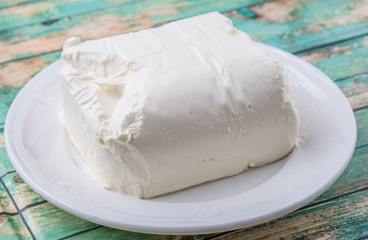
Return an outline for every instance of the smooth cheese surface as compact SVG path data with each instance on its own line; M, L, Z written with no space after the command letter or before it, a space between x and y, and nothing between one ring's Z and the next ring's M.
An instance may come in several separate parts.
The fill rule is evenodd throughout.
M250 167L263 165L279 159L288 154L296 144L299 128L298 112L285 83L282 66L265 54L246 34L235 29L229 19L215 12L167 24L157 28L96 40L82 42L77 38L68 39L64 46L62 57L64 65L60 73L63 92L63 121L71 141L83 158L93 179L110 189L141 198L148 198L179 190L197 184L240 173Z

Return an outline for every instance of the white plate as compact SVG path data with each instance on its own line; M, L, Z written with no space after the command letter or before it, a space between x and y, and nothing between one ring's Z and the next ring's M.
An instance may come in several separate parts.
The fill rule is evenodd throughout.
M98 223L116 228L149 233L188 234L225 231L255 225L284 215L303 206L325 191L338 177L346 167L354 150L356 139L356 125L354 115L351 108L343 94L327 76L309 64L296 57L278 49L260 43L262 48L284 65L291 86L291 90L300 111L302 131L305 141L285 159L264 167L247 171L240 175L204 184L171 194L149 200L141 200L125 196L105 189L82 174L71 159L79 157L67 152L63 135L63 129L59 121L59 113L61 109L61 98L58 77L58 73L62 65L60 60L52 64L39 73L21 90L11 106L6 121L5 138L8 154L15 168L22 178L37 192L50 202L63 209L82 218Z

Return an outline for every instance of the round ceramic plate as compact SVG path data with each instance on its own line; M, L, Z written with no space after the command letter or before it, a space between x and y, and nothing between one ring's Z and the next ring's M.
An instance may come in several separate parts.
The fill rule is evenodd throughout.
M6 121L5 138L8 154L15 168L22 178L37 192L53 204L75 215L93 222L116 228L149 233L188 234L225 231L255 225L284 215L303 206L325 191L338 177L346 167L354 150L356 139L356 124L352 110L344 95L328 77L314 67L300 59L283 51L266 45L260 44L263 49L284 65L291 92L299 108L301 121L301 132L304 137L304 142L284 159L263 167L247 171L239 175L199 185L185 190L148 200L140 200L107 190L84 175L75 163L79 156L74 151L68 152L64 137L64 130L58 118L62 108L58 74L62 64L60 60L52 64L39 73L21 90L11 106Z

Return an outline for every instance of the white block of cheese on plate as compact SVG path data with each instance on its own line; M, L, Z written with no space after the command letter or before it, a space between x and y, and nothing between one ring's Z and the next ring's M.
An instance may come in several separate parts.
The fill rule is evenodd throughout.
M261 166L284 157L292 150L296 143L299 129L299 118L295 104L290 96L283 72L283 67L256 45L247 34L234 28L230 20L217 12L213 12L164 25L156 28L95 40L80 42L79 38L70 38L65 43L62 56L63 67L60 73L63 97L63 122L70 140L83 159L92 178L109 189L140 198L149 198L179 190L198 184L238 174L251 167Z

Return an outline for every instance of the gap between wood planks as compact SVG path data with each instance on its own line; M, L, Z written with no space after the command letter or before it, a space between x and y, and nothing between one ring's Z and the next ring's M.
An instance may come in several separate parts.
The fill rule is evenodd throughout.
M366 109L367 107L368 109L368 105L365 106L364 106L357 108L353 109L354 113L355 112Z
M330 42L325 44L323 44L316 46L300 50L293 52L291 52L295 55L299 55L307 52L316 50L318 49L327 47L332 45L342 43L351 40L363 37L368 36L368 32L366 33L360 34L346 38L335 41Z
M34 234L30 228L27 222L12 196L7 187L2 179L3 178L0 178L0 182L5 190L10 199L17 211L17 213L20 217L22 221L32 238L32 239L36 239Z
M72 237L77 236L84 233L97 229L103 227L102 225L98 225L98 226L93 227L89 229L84 230L70 235L62 238L59 238L59 240L62 240L67 239Z
M297 212L307 209L324 204L341 198L348 196L364 191L368 190L368 187L364 187L359 189L342 194L338 196L337 196L314 203L304 206L288 214L298 213ZM218 238L219 237L225 236L232 233L241 232L243 229L247 229L245 228L241 229L238 229L225 232L214 235L207 238L205 238L205 240L209 240ZM368 236L364 236L364 237L358 239L364 239L368 238Z
M29 59L33 57L39 57L48 54L60 52L62 46L59 46L58 49L54 49L46 50L42 51L42 53L29 53L17 54L14 56L9 56L10 59L6 60L9 57L7 57L2 61L0 61L0 65L10 63L15 61ZM63 18L54 18L40 21L31 23L23 24L21 27L32 25L39 25L39 23L45 25L49 25L62 19L67 19L75 15L72 14L71 15L63 16ZM234 5L235 9L247 8L261 4L270 1L268 0L251 0L251 2L245 5L239 6L239 3L234 3L230 5ZM174 18L169 21L165 20L159 21L154 24L156 25L161 25L171 21L178 20ZM0 30L0 37L2 33L10 32L14 28L9 28L4 30ZM229 8L226 8L221 12L226 13L233 11L233 8L229 6ZM95 12L95 10L89 10L91 11L86 11L84 15ZM102 8L102 10L108 9L115 9L110 6L105 8ZM142 13L136 13L131 15L133 16L138 15ZM219 0L215 2L221 3L224 0ZM124 2L125 5L129 5L128 2ZM211 8L212 10L216 10L215 8ZM188 13L190 16L190 9ZM118 7L121 8L119 3ZM174 7L179 7L175 5ZM5 47L7 46L2 46Z
M125 2L111 5L94 9L93 10L83 11L65 16L61 16L56 18L52 18L47 20L37 21L35 21L21 25L8 28L7 28L0 30L0 34L3 32L7 32L12 30L38 24L42 24L45 22L50 22L50 21L54 22L59 21L63 19L75 16L81 16L89 14L95 12L103 10L103 11L108 10L112 10L118 7L120 7L136 3L136 1L134 0L130 0ZM278 1L276 0L255 0L254 2L237 7L231 10L238 9L239 9L247 7L251 7L262 4L262 3ZM30 3L42 2L47 0L29 0ZM142 0L141 4L143 1L147 1L149 2L150 0ZM8 7L1 8L0 6L0 10L6 8ZM18 4L14 4L15 7ZM23 5L25 4L21 4L19 5ZM224 12L228 12L230 11L226 11Z
M3 62L0 62L0 64L4 64L33 57L37 57L45 55L51 53L56 53L60 51L61 46L57 45L58 46L53 46L52 49L48 50L49 49L39 50L40 52L43 51L45 52L41 53L18 53L13 56L12 55L8 56L5 57ZM316 49L320 47L328 46L332 43L337 43L356 38L360 36L364 36L368 34L368 33L363 33L359 34L356 32L354 32L351 37L344 35L345 38L338 41L331 42L326 44L315 47L312 47L301 50L295 51L294 54L298 54L306 51L310 51L314 49ZM274 1L258 0L260 1L254 0L251 1L253 2L243 6L234 6L234 8L223 10L222 13L226 13L228 14L233 11L237 9L243 9L252 7L263 4L263 3L268 2L272 2ZM58 18L48 19L46 20L44 19L37 22L46 23L50 24L49 23L57 21L63 18ZM157 24L161 24L166 23L165 21L158 21ZM234 5L240 5L238 2L233 4ZM109 9L112 7L110 6L105 7ZM91 10L87 13L91 12L94 12L94 10ZM218 0L218 2L222 2L222 0ZM257 14L253 15L257 17ZM59 49L54 49L57 47ZM70 16L74 16L72 15L67 15ZM176 19L172 19L170 20L174 20Z
M353 75L346 76L342 78L335 79L334 82L337 82L349 79L349 78L358 77L360 76L368 73L368 71L362 71L364 72L360 72Z
M24 207L23 208L16 212L5 212L7 211L0 212L0 216L3 215L8 215L12 216L19 215L19 214L24 212L26 210L43 204L48 203L48 201L46 200L42 200L42 201L30 204Z
M12 55L8 56L5 53L6 57L1 62L0 60L0 65L9 63L20 60L29 59L33 57L39 57L48 54L55 53L60 51L62 46L60 42L57 46L53 46L52 49L47 49L39 50L39 52L30 53L24 52L18 53L13 56ZM241 4L237 2L236 1L227 8L224 8L222 12L226 13L232 11L234 6L236 9L243 8L247 8L258 5L262 3L268 2L270 1L264 0L252 0L251 2L246 5L238 6ZM42 25L48 25L61 19L62 18L51 18L53 19L49 19L40 21ZM158 21L151 24L157 25L161 25L168 22L175 20L177 20L178 16L177 16L173 18L174 19ZM141 12L137 12L128 16L134 16L142 14L145 15ZM12 28L10 28L7 30L0 31L0 37L2 32L6 33ZM24 25L24 24L21 26L28 26L29 24L34 25L39 25L41 24L36 24L31 23ZM217 4L221 3L224 1L222 0L216 0ZM66 19L74 15L68 15L63 18ZM187 14L191 15L190 12L192 10L186 10ZM7 48L6 45L2 45L2 48ZM174 8L179 7L178 5L175 5ZM53 33L49 35L51 35L55 37L54 35L55 33ZM19 46L19 49L23 49L23 47ZM192 8L197 5L192 6L193 4L192 3L191 8ZM93 13L96 11L89 11L89 12ZM216 10L215 8L211 8L212 10ZM200 3L197 7L201 6L201 4ZM127 1L125 4L129 5L128 4ZM118 33L120 32L114 32L116 33L114 34ZM110 9L110 7L106 8ZM164 10L166 9L162 9L160 10ZM106 14L106 11L102 11L105 12ZM138 29L135 30L139 30L139 27ZM79 14L78 17L80 17ZM59 29L57 33L58 34ZM22 40L19 41L22 42ZM75 28L70 28L73 29ZM122 31L125 32L127 31ZM56 49L54 48L57 47Z
M336 44L342 43L347 41L363 37L368 36L368 31L367 33L361 34L343 39L339 40L313 47L300 50L293 52L291 54L298 55L311 51L320 49L326 47ZM44 53L35 54L30 56L26 56L17 58L2 62L0 62L0 66L3 65L21 60L30 59L53 53L57 53L62 51L60 50L54 50L56 51L42 52ZM353 76L349 76L347 77L335 80L338 81L343 80ZM363 74L366 72L361 72L363 73L358 73L357 75Z
M35 54L30 56L26 56L17 58L2 62L0 62L0 66L3 65L10 63L15 62L22 60L30 59L38 57L49 54L61 52L61 50L54 50L56 51L42 52L44 53Z
M8 175L9 174L16 172L15 170L11 170L13 171L6 172L4 175L0 176L0 180L1 179Z
M57 21L70 17L76 16L80 16L95 12L95 11L104 10L114 9L114 8L128 5L136 2L134 1L136 0L130 0L127 2L120 3L118 4L112 5L105 7L98 8L91 10L77 13L66 16L62 16L58 18L53 18L46 20L49 21ZM21 25L8 28L0 30L0 34L3 32L7 32L12 30L15 29L21 28L37 24L41 24L46 21L44 20L40 21L35 21ZM147 0L142 0L145 1Z

